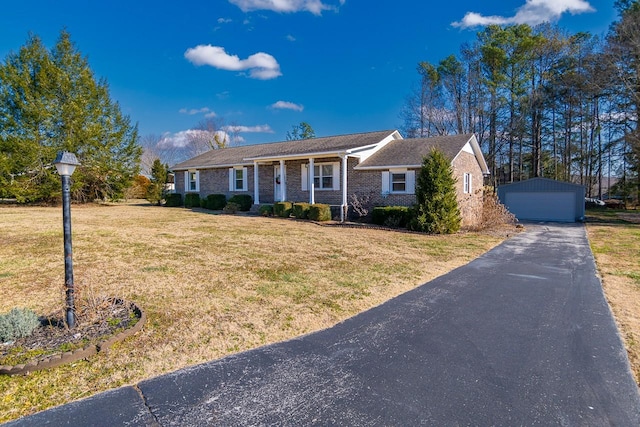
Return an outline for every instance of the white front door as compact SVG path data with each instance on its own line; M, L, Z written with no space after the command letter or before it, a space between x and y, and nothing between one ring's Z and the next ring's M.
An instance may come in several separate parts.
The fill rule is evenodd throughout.
M285 185L286 169L286 165L284 169L285 171L285 177L280 176L281 174L279 165L274 165L274 202L281 201L281 198L283 187Z

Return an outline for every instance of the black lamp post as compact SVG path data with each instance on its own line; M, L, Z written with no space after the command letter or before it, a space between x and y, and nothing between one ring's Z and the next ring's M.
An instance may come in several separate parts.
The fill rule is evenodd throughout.
M73 277L72 249L71 226L70 199L70 177L73 173L76 167L80 164L74 154L66 151L58 153L54 163L61 178L62 182L63 219L64 237L65 275L66 305L66 321L69 328L73 328L75 324L74 282Z

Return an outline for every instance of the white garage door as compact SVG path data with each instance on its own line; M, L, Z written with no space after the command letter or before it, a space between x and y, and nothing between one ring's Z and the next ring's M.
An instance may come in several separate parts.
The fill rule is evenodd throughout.
M505 204L509 210L520 220L536 220L547 221L574 222L576 217L575 212L575 193L571 192L507 192L505 196Z

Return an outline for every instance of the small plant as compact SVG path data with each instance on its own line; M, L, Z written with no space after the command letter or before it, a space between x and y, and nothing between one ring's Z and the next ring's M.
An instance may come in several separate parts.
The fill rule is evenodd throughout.
M206 208L213 210L222 210L227 203L226 195L222 194L209 194L206 199Z
M294 203L292 209L292 213L295 218L300 219L308 219L309 210L311 205L308 203Z
M286 218L290 217L292 211L293 203L289 202L278 202L274 204L274 215L281 217Z
M271 216L273 215L274 208L273 210L273 205L269 204L264 204L266 205L261 205L259 208L259 212L261 216L266 216L264 217Z
M165 206L170 207L178 207L182 206L182 195L179 193L171 193L165 195Z
M358 220L359 219L367 218L373 207L371 202L372 198L372 194L364 195L360 195L355 193L351 195L351 202L350 204L352 208L354 213L358 216Z
M189 208L200 207L200 197L198 193L189 193L185 194L184 204L185 208Z
M238 194L240 195L235 195L229 198L228 202L237 204L239 208L238 209L239 211L243 211L245 212L250 210L253 203L253 200L251 196L246 194Z
M14 308L8 313L0 315L0 342L5 342L12 341L18 338L30 336L40 323L37 315L31 309L26 309Z
M330 205L326 204L314 204L310 206L308 216L310 220L319 221L330 221L332 218Z
M240 207L237 203L230 201L225 205L223 209L223 213L228 214L233 214L237 213L240 209Z

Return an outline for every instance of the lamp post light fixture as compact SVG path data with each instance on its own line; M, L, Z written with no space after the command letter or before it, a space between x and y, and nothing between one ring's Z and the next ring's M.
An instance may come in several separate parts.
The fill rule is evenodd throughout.
M58 153L54 163L58 172L61 177L62 185L63 218L64 238L65 274L66 314L66 321L69 328L73 328L75 323L74 283L73 274L72 251L71 224L70 201L70 177L73 173L76 167L80 165L74 153L64 151Z

